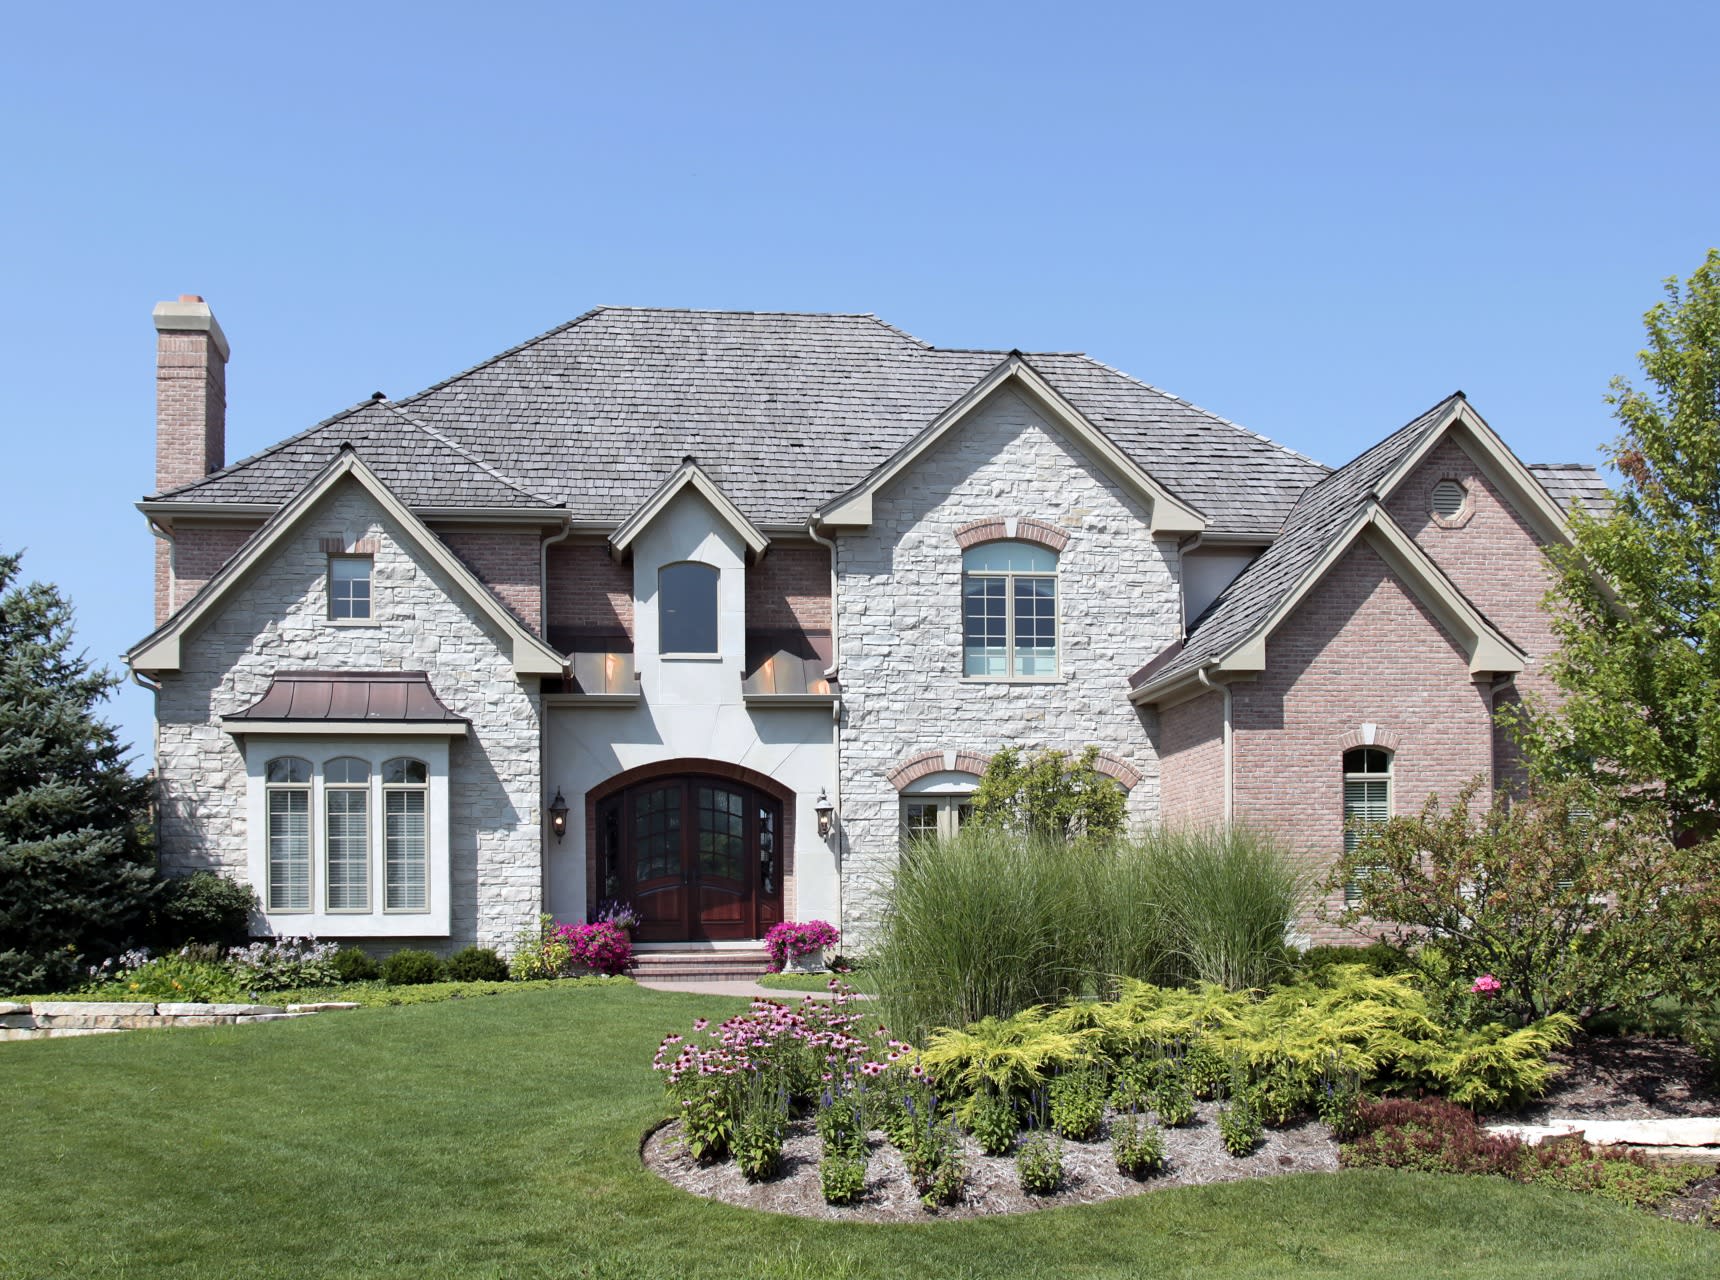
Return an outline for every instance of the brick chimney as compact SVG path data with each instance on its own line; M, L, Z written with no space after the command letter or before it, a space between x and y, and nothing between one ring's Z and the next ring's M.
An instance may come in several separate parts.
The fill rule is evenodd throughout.
M160 493L188 484L225 465L225 371L230 349L220 326L201 296L182 294L176 302L161 302L154 307L153 320L157 333L157 464L155 492Z

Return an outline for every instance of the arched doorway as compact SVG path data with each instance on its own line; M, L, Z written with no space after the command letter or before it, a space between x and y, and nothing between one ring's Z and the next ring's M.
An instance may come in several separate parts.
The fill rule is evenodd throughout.
M734 778L696 772L661 774L631 783L598 798L595 808L597 878L603 896L630 902L641 918L634 937L643 942L754 939L782 919L782 883L784 868L784 802L762 788Z

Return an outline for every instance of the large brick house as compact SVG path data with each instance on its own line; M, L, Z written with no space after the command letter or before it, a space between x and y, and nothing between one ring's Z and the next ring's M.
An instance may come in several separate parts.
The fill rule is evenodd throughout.
M994 750L1098 747L1136 825L1242 821L1269 828L1317 865L1341 849L1347 816L1411 811L1477 775L1503 781L1512 766L1493 711L1537 682L1552 640L1541 611L1543 546L1565 538L1564 508L1605 497L1591 468L1524 466L1459 393L1449 396L1335 471L1080 354L939 349L869 316L600 308L403 400L377 395L243 461L224 464L226 338L201 298L158 305L158 461L154 495L139 504L157 538L156 629L126 656L156 686L161 861L170 872L219 867L255 885L267 933L502 947L541 910L579 920L606 898L632 901L646 942L745 942L784 918L828 917L863 944L905 833L955 829Z

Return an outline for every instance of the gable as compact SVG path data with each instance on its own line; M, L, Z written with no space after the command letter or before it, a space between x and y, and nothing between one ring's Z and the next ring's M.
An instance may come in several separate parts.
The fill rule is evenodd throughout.
M1203 531L1207 519L1144 470L1017 354L1006 359L861 483L819 509L815 518L826 527L864 527L873 523L873 496L947 442L958 439L962 428L995 404L998 397L1012 395L1027 404L1045 425L1075 447L1094 468L1114 480L1145 506L1154 536L1174 537Z
M285 601L302 599L305 593L324 590L325 538L353 541L347 526L370 520L378 521L415 566L434 573L465 611L488 621L511 650L515 674L562 674L562 658L518 620L433 533L394 496L351 450L343 450L334 463L271 518L195 597L125 656L133 670L157 672L180 669L183 641L202 627L220 624L230 597L291 563L271 588Z

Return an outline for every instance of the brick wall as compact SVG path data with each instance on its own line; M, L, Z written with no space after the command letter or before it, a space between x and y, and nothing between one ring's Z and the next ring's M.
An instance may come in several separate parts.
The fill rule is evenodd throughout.
M1222 823L1224 816L1223 702L1221 694L1211 692L1159 712L1159 749L1161 769L1161 819L1167 827L1194 827Z
M535 633L541 633L542 613L540 538L535 529L462 529L437 530L442 540L515 616Z
M1449 438L1439 444L1390 497L1386 509L1466 595L1509 639L1528 652L1528 660L1516 680L1517 689L1552 698L1557 692L1543 672L1546 659L1557 643L1541 602L1551 581L1543 543L1504 493L1491 483L1462 447ZM1505 729L1494 727L1494 786L1518 786L1526 779L1516 746ZM1437 521L1431 513L1431 489L1444 478L1459 481L1469 492L1467 512L1455 521ZM1495 708L1519 701L1519 693L1508 688L1499 695Z
M605 542L566 542L552 544L548 549L548 597L549 623L553 633L568 629L586 632L624 632L631 638L633 634L633 567L615 562Z
M1393 762L1393 809L1396 814L1415 814L1431 792L1448 799L1471 777L1490 773L1493 745L1488 690L1471 680L1463 651L1373 550L1360 544L1350 550L1268 640L1268 668L1258 681L1234 685L1236 817L1280 834L1313 873L1323 876L1342 847L1342 737L1364 724L1375 724L1400 740ZM1351 941L1354 935L1308 921L1308 930L1317 941ZM1329 905L1341 907L1341 893Z
M254 533L256 527L210 527L182 525L175 530L172 546L173 591L170 595L166 588L168 565L165 543L158 544L157 569L157 605L156 620L158 624L167 618L169 599L177 609L185 606Z
M749 630L797 631L829 631L831 624L830 576L830 555L826 547L816 546L772 545L761 560L748 568L746 578L746 625Z

